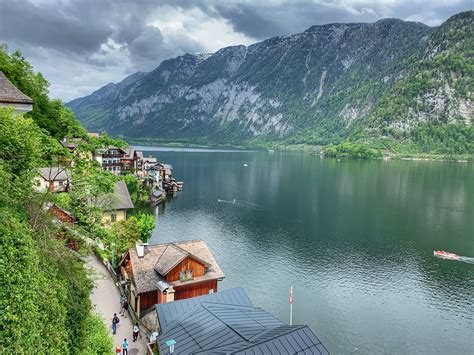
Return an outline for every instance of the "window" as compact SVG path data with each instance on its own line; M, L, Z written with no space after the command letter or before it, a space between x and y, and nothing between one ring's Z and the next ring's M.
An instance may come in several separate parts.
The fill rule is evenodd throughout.
M188 281L193 279L192 274L192 270L186 270L184 271L180 271L180 280L181 282Z
M116 221L117 217L118 216L114 213L112 213L111 216L111 221L114 222Z

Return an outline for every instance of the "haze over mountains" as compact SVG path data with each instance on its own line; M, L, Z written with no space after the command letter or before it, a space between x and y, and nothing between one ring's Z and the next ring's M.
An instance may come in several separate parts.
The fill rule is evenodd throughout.
M420 125L456 125L472 134L473 100L473 46L474 11L468 11L453 16L436 29L417 22L407 22L395 19L386 19L371 23L330 24L311 27L302 33L281 37L276 37L248 46L235 46L224 48L212 54L187 54L164 61L154 70L148 73L136 73L116 84L109 84L87 96L67 103L88 129L131 138L151 137L160 139L240 144L247 141L282 141L288 143L326 144L339 142L348 138L363 140L369 137L390 137L396 140L411 138L409 134Z

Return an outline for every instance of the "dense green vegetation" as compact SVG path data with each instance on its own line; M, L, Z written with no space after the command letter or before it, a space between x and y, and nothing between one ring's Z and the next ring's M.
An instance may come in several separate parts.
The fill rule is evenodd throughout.
M330 157L345 158L366 159L381 158L383 154L378 150L371 148L366 145L358 143L350 142L346 142L338 145L330 145L326 147L324 151L326 156Z
M92 283L79 253L88 253L88 248L80 236L98 237L105 234L119 245L131 246L138 239L146 240L154 226L154 218L148 214L134 217L108 231L101 224L102 210L97 202L112 192L114 184L119 178L101 169L100 164L85 157L96 150L108 145L122 145L126 143L103 136L99 139L89 137L70 111L59 100L49 100L47 94L48 83L40 74L35 74L30 64L17 52L9 55L4 48L0 48L0 68L13 83L35 100L34 111L24 115L15 114L12 109L0 108L0 216L0 301L0 353L103 354L111 353L112 341L107 328L101 318L92 312L90 297ZM46 166L62 166L73 175L74 187L70 193L54 194L48 191L38 192L35 188L38 168ZM78 221L78 226L59 226L53 222L45 207L50 203L55 203L73 213ZM74 155L57 141L65 136L83 137L82 141ZM143 197L137 181L127 176L127 183L134 187L134 198L139 199Z
M35 73L31 65L22 55L18 50L9 55L6 46L0 44L0 69L14 85L33 100L35 104L32 112L27 113L25 117L31 117L38 126L49 132L51 136L59 139L65 136L83 136L86 132L80 124L75 118L71 110L64 106L60 100L50 100L48 96L48 90L49 84L41 73Z
M31 119L12 114L11 110L0 109L0 177L2 189L0 195L0 241L2 253L0 255L0 281L2 285L0 292L0 351L8 353L27 353L33 351L39 353L80 353L87 345L87 339L91 336L88 324L92 316L89 296L92 286L81 261L65 247L65 241L58 237L59 231L45 212L43 206L49 199L48 194L38 194L33 189L36 168L41 166L50 158L45 154L51 150L44 145L48 134L41 130Z

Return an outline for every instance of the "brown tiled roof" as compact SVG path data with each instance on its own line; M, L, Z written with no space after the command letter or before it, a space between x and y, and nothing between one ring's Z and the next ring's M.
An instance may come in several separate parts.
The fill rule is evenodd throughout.
M205 261L174 244L169 244L165 249L157 261L154 268L160 275L164 276L168 274L171 270L188 256L195 259L200 262L206 266L210 265Z
M0 73L0 102L7 103L16 103L29 104L33 104L33 100L27 96L14 86L7 78L1 70Z
M188 255L193 258L207 265L205 276L194 277L194 280L184 282L190 284L207 280L220 279L225 277L205 242L200 240L187 241L145 246L145 254L143 258L139 258L135 248L130 249L129 252L133 273L134 282L136 287L137 293L141 293L158 290L158 282L164 280L162 272L168 272ZM172 286L178 286L182 285L181 281L168 282ZM160 274L156 269L157 263Z

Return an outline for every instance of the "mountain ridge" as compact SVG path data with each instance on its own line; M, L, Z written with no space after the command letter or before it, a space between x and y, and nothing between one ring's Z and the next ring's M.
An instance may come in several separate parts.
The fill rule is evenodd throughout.
M214 53L197 55L187 54L166 60L151 72L129 77L109 88L112 92L108 97L100 96L100 89L88 96L71 101L68 105L88 128L130 138L153 137L170 140L206 141L211 143L257 141L283 141L293 144L320 144L337 143L349 138L363 126L370 128L377 120L372 117L382 99L401 81L408 75L423 57L423 52L434 34L441 36L439 30L443 25L456 33L457 16L461 16L467 24L472 23L472 11L453 16L440 27L430 27L418 22L408 22L396 19L383 19L373 23L329 24L312 26L302 33L273 37L249 46L238 45L222 48ZM451 36L447 41L461 41L457 36ZM473 106L468 95L467 106Z

